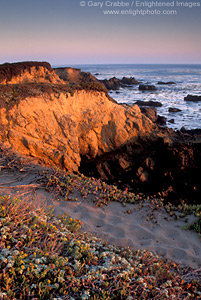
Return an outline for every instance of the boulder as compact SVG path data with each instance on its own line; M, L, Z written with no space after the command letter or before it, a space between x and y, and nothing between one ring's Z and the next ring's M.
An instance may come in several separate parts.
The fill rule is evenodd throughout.
M146 106L157 107L161 107L162 105L163 104L157 101L146 101L138 100L134 103L137 104L139 106Z
M138 81L133 77L129 77L131 78L124 77L121 79L114 77L113 78L101 80L98 80L102 83L103 83L108 90L116 90L120 88L120 87L124 87L132 85L134 85L138 84Z
M194 102L201 101L201 96L195 95L190 95L188 94L185 98L184 96L184 100L187 101Z
M139 90L142 91L153 91L157 90L156 86L152 85L146 85L142 84L140 85L139 86Z
M181 110L177 108L171 107L167 110L170 112L180 112Z
M160 85L172 85L176 83L171 81L166 82L160 81L157 83Z
M158 119L157 110L156 108L144 107L140 107L141 112L153 122L155 123L157 120Z
M121 80L115 77L113 77L113 78L101 80L98 80L102 83L103 83L108 90L114 90L118 89L121 85Z
M162 126L166 125L167 119L166 117L158 115L158 117L156 123Z
M130 78L126 77L124 77L121 79L122 85L135 85L139 83L134 77L128 77Z

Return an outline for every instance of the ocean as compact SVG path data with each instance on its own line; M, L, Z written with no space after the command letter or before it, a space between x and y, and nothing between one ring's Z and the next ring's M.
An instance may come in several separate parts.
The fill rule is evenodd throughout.
M167 126L176 130L184 127L187 129L192 129L201 128L201 102L190 102L184 101L184 97L189 94L194 95L201 95L201 65L193 65L149 64L121 64L111 65L107 64L103 65L98 64L96 65L69 65L69 66L82 69L82 71L89 72L96 76L99 79L108 79L114 76L118 78L127 77L133 77L143 84L152 84L157 87L157 91L149 91L143 92L138 90L138 85L130 86L132 87L121 88L117 91L110 91L109 93L117 102L122 103L133 104L137 100L149 101L149 100L162 102L162 107L157 108L158 114L167 118L167 125ZM159 85L158 81L168 82L170 81L176 83L171 85ZM177 108L182 111L171 113L167 110L171 107ZM168 122L168 121L174 118L174 124Z

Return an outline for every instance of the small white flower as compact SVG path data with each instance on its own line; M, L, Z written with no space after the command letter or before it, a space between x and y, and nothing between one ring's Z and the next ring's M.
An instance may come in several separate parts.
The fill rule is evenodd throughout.
M10 252L10 250L6 248L3 248L5 249L1 249L3 250L1 251L4 256L9 256Z
M5 256L0 255L0 260L5 263L9 262L8 261L7 258L3 257Z
M161 292L167 297L168 297L168 291L169 290L165 289Z
M31 289L36 288L37 288L37 285L36 284L32 284L31 287Z
M58 277L58 282L65 282L64 278L60 277Z
M89 299L89 297L90 295L86 293L88 292L85 292L82 296L82 298L80 299L85 300Z
M144 279L141 277L140 276L137 280L137 282L142 283L143 283Z
M78 270L79 269L81 265L79 261L75 260L75 262L74 266L75 270Z

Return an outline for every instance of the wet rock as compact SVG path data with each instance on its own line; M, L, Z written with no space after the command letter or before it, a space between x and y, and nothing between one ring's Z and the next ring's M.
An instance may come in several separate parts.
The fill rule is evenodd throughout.
M156 123L162 126L166 125L167 119L166 117L158 115L158 117Z
M98 80L102 83L103 83L108 90L116 90L120 88L120 87L124 87L132 85L134 85L138 84L138 81L133 77L129 77L131 78L124 77L121 79L114 77L113 78L101 80Z
M158 119L157 110L156 108L144 107L140 107L141 112L153 122L155 123L157 120Z
M146 101L138 100L134 103L140 106L145 106L158 107L162 107L162 103L161 103L157 101Z
M166 82L160 81L157 83L160 85L172 85L177 83L170 81Z
M156 86L152 85L146 85L142 84L140 85L139 86L139 90L142 91L153 91L157 90Z
M123 85L135 85L139 83L134 77L123 77L121 81Z
M173 119L171 119L167 121L170 123L173 124L175 123L175 120Z
M187 101L194 102L201 101L201 96L195 95L190 95L188 94L185 98L184 96L184 100Z
M167 110L170 112L180 112L181 110L177 108L171 107Z

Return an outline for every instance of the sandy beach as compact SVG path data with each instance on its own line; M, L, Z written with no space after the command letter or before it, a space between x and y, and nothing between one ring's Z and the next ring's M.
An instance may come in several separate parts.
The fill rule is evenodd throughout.
M183 266L189 266L198 270L201 266L201 242L197 233L189 230L184 230L184 226L191 223L195 220L195 216L188 216L177 221L166 212L164 208L154 209L149 202L145 202L139 206L139 204L127 204L123 207L121 203L115 202L110 202L108 206L96 207L89 197L82 197L74 190L78 201L68 201L58 200L57 195L46 191L44 186L38 183L37 166L32 171L16 173L10 172L2 169L0 173L0 195L9 195L18 196L25 200L29 199L37 201L40 205L51 205L56 208L54 212L56 215L66 213L71 217L79 219L83 223L81 230L91 233L101 238L109 243L123 247L129 247L132 249L146 249L162 257L180 264Z

